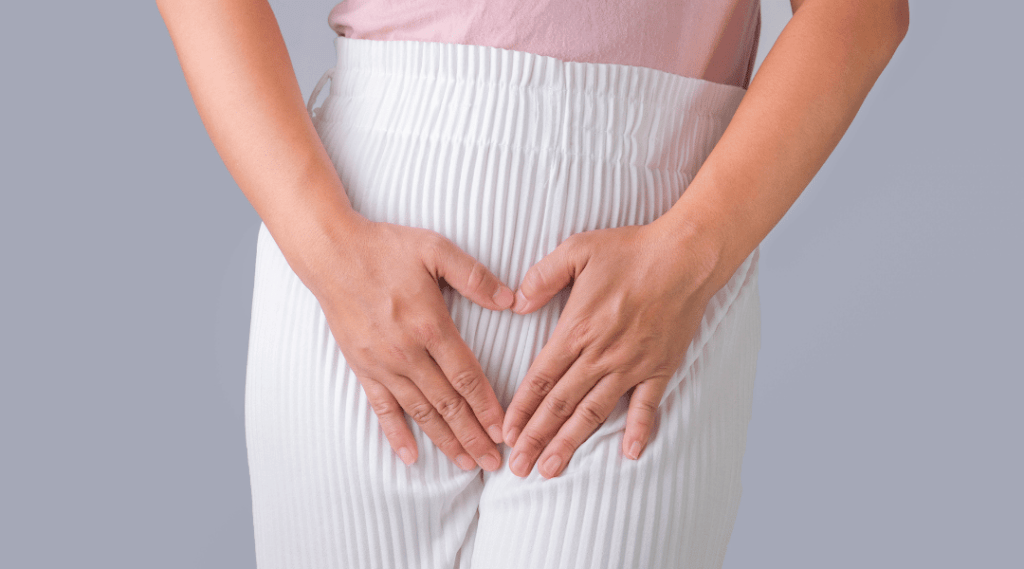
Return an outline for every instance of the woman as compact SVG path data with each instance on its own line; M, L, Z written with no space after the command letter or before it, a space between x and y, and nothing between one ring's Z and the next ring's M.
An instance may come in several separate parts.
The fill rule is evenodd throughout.
M759 22L759 4L751 0L627 3L522 1L447 5L443 2L348 0L331 12L338 57L305 108L273 13L264 0L158 0L201 116L225 163L261 218L246 387L246 425L259 567L721 567L739 502L740 474L759 340L758 245L825 162L909 26L906 0L793 0L794 15L747 89ZM318 91L330 79L330 94L314 112Z

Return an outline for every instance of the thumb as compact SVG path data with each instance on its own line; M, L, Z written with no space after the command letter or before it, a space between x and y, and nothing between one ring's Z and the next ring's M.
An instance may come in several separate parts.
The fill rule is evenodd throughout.
M447 283L464 296L482 307L494 310L506 310L513 304L513 294L510 288L505 285L485 266L446 238L436 250L435 259L436 275L444 278Z
M574 235L564 241L550 253L535 264L529 269L520 284L513 307L514 312L524 314L534 311L548 303L560 290L569 285L582 269L576 235Z

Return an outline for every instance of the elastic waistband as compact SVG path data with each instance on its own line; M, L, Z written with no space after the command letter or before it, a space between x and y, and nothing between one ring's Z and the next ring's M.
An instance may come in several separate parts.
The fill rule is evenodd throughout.
M433 80L447 80L455 82L471 82L528 91L564 93L568 99L596 97L661 108L672 106L682 113L708 115L732 115L746 91L741 87L677 75L656 69L620 64L573 62L527 52L486 46L416 41L355 39L339 36L335 38L337 65L329 73L389 75L411 78L419 76ZM334 82L331 94L339 94Z
M337 64L325 73L309 100L309 112L320 123L344 122L346 128L364 131L390 131L393 135L498 147L511 147L530 152L546 152L625 164L646 169L695 173L724 130L746 91L740 87L687 77L649 68L620 64L572 62L521 51L485 46L414 41L370 40L336 37ZM319 109L312 108L326 80L331 79L330 95Z

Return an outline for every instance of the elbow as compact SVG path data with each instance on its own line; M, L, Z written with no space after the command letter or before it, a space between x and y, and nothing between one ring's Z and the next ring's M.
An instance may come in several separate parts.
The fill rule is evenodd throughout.
M888 60L893 55L908 33L909 27L909 5L908 0L879 0L871 4L871 15L867 17L868 25L873 31L868 33L874 36L874 41L878 50L878 55Z
M891 2L892 21L894 22L894 36L895 44L899 45L908 33L910 20L908 0L895 0Z
M865 33L874 36L877 46L883 49L888 48L891 55L903 40L908 33L910 15L909 0L875 0L871 1L857 0L843 0L842 5L853 12L846 12L854 18L859 18L862 25L860 29ZM833 0L834 4L839 4L841 0ZM828 2L822 0L823 6Z
M860 29L875 36L876 40L882 42L876 45L889 47L893 53L909 31L909 0L821 0L817 2L811 2L807 0L791 0L794 16L802 6L812 4L817 8L836 13L844 13L856 20L859 19L864 25Z

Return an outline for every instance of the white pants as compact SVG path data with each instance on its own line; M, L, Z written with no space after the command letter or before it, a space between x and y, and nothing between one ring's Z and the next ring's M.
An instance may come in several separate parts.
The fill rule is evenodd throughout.
M293 273L265 226L259 231L246 386L245 419L259 569L424 568L720 568L737 512L741 491L740 478L760 336L756 249L710 302L699 329L661 404L656 431L639 461L627 460L620 451L628 401L624 397L608 419L578 450L560 477L546 481L535 470L526 480L514 476L505 465L498 472L463 471L450 462L410 419L421 457L409 468L392 452L358 382L341 355L314 296ZM490 47L420 42L355 40L339 37L329 96L312 117L355 208L370 219L427 228L443 233L515 289L528 268L571 234L592 229L649 223L673 206L724 131L745 91L740 88L628 65L581 63ZM570 289L563 290L544 308L530 315L488 311L446 288L445 299L460 333L478 358L502 405L507 406L530 364L552 332Z

